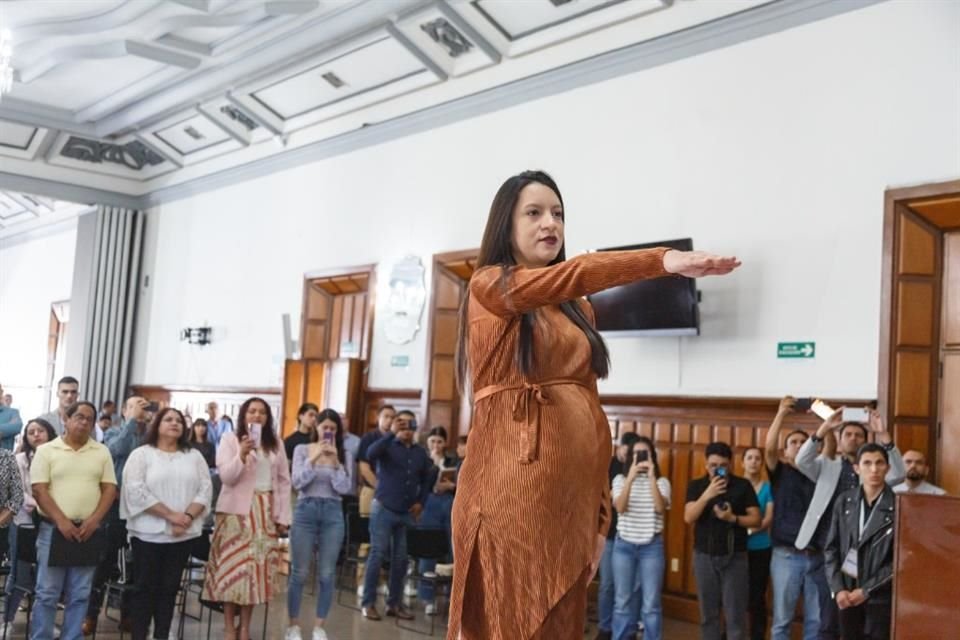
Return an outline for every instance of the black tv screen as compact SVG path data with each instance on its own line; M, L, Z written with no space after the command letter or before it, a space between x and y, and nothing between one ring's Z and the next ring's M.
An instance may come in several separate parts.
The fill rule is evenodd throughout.
M588 297L595 310L598 331L621 336L678 335L699 335L698 302L695 279L679 277L663 277L658 279L640 281L612 288ZM664 247L687 251L694 249L691 238L608 248L599 251L617 251Z

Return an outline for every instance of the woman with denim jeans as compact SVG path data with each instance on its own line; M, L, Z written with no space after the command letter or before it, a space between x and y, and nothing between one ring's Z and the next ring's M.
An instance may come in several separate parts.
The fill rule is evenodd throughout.
M665 511L670 508L671 488L669 480L661 475L655 447L649 438L641 436L633 446L626 462L627 475L620 474L614 478L612 492L614 506L619 514L613 554L613 568L615 587L615 599L613 621L613 640L632 640L637 632L638 622L642 619L644 627L644 640L662 640L662 616L661 594L665 565L664 545L662 535Z
M290 535L291 565L287 596L289 623L284 640L303 640L298 620L303 590L315 549L317 554L317 592L316 619L311 640L328 640L323 627L332 603L336 563L344 538L345 528L341 498L353 488L352 456L344 451L342 420L334 409L326 409L318 414L318 426L311 435L311 443L297 445L294 449L292 468L292 484L298 495Z

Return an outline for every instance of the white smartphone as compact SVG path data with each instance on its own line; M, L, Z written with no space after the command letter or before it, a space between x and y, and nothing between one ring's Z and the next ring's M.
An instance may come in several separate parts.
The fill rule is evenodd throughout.
M248 425L249 436L251 440L255 449L260 447L261 441L261 432L262 428L260 424L253 423L253 424Z
M842 418L843 422L852 422L865 423L869 421L869 414L867 410L863 408L844 408L842 412Z
M832 416L835 411L831 406L819 399L816 399L811 405L810 410L823 420L827 420Z

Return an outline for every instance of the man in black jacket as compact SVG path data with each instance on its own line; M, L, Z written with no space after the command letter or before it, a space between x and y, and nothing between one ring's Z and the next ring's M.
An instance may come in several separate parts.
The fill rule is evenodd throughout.
M889 467L887 450L875 443L867 443L858 450L855 468L861 480L861 487L843 492L836 500L825 552L825 560L828 582L840 611L840 624L844 640L888 640L890 631L891 611L891 586L894 550L894 493L884 480Z

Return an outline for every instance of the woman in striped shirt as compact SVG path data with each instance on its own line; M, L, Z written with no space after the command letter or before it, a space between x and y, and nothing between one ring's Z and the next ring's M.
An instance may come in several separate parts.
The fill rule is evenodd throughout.
M638 621L642 618L644 629L644 640L662 640L662 615L661 594L665 565L665 555L662 535L665 511L670 508L671 488L669 480L661 475L656 450L651 440L641 436L633 446L626 463L627 475L620 474L613 479L612 494L614 505L618 513L617 532L613 555L613 570L615 586L615 599L613 623L613 640L631 639L636 635Z

